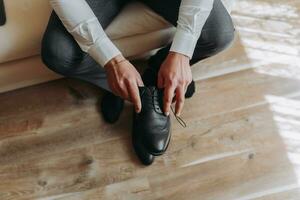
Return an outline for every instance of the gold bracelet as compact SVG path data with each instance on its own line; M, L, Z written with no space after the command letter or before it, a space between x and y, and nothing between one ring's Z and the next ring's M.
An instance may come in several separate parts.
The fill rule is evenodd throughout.
M122 58L118 57L113 59L112 59L110 63L109 62L108 66L114 66L125 61L127 61L127 59L123 57Z
M117 64L121 63L125 61L127 61L127 59L123 58L122 60L118 61L117 60L115 64Z

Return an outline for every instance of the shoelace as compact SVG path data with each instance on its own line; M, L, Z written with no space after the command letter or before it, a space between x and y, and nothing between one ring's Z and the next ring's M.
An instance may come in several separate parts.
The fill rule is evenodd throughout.
M175 118L180 125L184 128L188 127L187 126L185 121L180 117L176 115L174 110L172 106L171 105L171 110L173 114L175 117ZM156 107L154 106L158 106L160 105L155 105L155 103L153 102L158 102L158 96L154 94L154 90L151 96L152 96L152 98L153 106ZM155 100L156 98L156 101Z
M185 121L180 117L176 115L172 106L171 105L171 110L176 119L180 125L184 128L188 127L187 126Z

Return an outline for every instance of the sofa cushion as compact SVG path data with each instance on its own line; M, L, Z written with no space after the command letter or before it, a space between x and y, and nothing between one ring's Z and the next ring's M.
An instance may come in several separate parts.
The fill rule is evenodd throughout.
M0 27L1 48L0 49L0 63L7 61L25 57L32 55L37 54L39 47L40 49L41 34L44 30L46 26L46 22L49 16L51 10L48 4L48 0L4 0L5 9L6 9L7 20L5 25Z
M1 48L0 49L0 63L31 56L39 54L42 36L46 27L50 14L52 10L49 4L48 0L4 0L7 16L7 21L5 25L0 27ZM156 14L143 4L136 2L132 2L124 8L111 25L106 30L107 34L112 38L115 43L126 56L133 56L139 52L143 52L150 49L157 48L166 43L174 30L165 20ZM135 36L144 41L145 45L133 45L132 41ZM139 11L137 12L132 12L132 10Z
M168 23L165 19L158 15L145 5L139 2L135 2L129 4L123 8L121 12L107 28L105 31L111 39L117 39L121 38L125 36L131 36L153 32L164 29L172 27L172 25Z

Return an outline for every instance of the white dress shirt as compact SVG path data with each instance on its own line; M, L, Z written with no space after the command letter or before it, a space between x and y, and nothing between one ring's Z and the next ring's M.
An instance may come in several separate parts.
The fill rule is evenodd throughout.
M92 57L102 66L103 66L114 57L121 54L121 53L108 37L99 22L92 10L85 0L49 0L51 5L66 28L72 35L79 45L81 49ZM181 53L191 58L193 54L197 41L200 36L203 27L212 9L214 0L182 0L177 23L176 31L170 51Z

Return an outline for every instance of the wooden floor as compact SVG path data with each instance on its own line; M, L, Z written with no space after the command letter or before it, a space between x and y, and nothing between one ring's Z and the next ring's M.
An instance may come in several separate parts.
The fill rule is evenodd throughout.
M119 121L116 125L105 124L98 112L97 104L102 94L99 89L81 82L65 79L6 93L0 95L0 200L24 199L55 200L96 200L100 199L117 200L250 200L300 200L300 5L300 0L239 0L233 13L237 31L237 37L232 49L199 64L194 69L194 75L197 80L197 91L194 97L186 102L185 109L182 116L187 123L188 128L182 128L173 117L173 131L172 140L168 150L163 156L158 157L152 166L146 167L139 164L131 146L131 107L128 103Z

